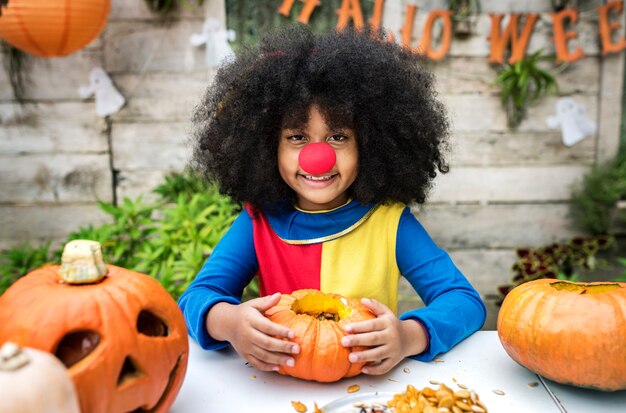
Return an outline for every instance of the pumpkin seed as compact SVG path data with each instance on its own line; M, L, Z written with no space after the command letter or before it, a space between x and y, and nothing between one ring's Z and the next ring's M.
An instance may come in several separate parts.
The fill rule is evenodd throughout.
M539 383L537 382L530 382L529 384L528 382L528 386L532 388L537 387Z
M478 399L478 395L474 391L462 390L455 392L450 388L444 384L439 384L439 388L436 390L426 387L421 390L417 390L414 386L408 385L405 393L394 394L393 399L388 402L388 407L395 412L416 412L425 413L429 412L468 413L487 413L487 409L482 402Z
M360 386L355 384L356 385L351 385L347 388L347 392L350 393L358 392L360 390Z
M410 369L409 368L405 368L404 367L403 372L408 374L410 373Z
M501 390L497 389L494 389L493 392L494 393L498 395L505 395L505 392Z
M307 412L307 406L302 403L298 401L292 401L291 403L297 413L303 413Z
M462 389L466 390L469 388L465 385L460 383L457 383L457 386Z

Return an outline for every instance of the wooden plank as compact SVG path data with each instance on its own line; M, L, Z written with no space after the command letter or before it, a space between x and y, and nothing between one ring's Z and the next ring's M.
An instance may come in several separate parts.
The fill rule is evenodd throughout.
M451 168L450 172L439 176L435 181L435 185L430 198L431 202L514 202L559 201L566 201L570 199L572 185L579 182L584 174L588 172L589 168L582 166L545 166L541 167L499 167L495 168L475 167L463 167Z
M97 225L108 221L108 215L104 214L97 205L91 204L41 204L39 205L0 205L0 249L7 249L14 245L26 242L41 244L49 240L53 240L57 246L64 241L69 233L89 224Z
M187 133L188 125L181 123L143 123L125 124L113 124L112 131L113 163L116 170L152 169L159 170L180 170L185 167L191 155L191 149L187 147Z
M625 61L624 52L605 56L602 61L601 72L601 87L598 99L600 101L599 106L599 125L597 155L597 162L601 164L611 160L617 155L620 146L621 126L623 118L622 96L624 79L624 71ZM620 16L621 28L626 24L625 12Z
M443 94L498 94L499 90L495 83L498 67L490 64L485 57L460 57L450 57L438 62L429 62L428 66L435 74L437 81L437 90ZM541 66L552 72L557 78L560 95L582 94L595 95L599 92L600 76L600 57L588 57L570 64L545 64Z
M140 169L138 170L120 170L117 175L118 183L116 187L116 194L118 201L126 198L135 199L141 196L143 200L148 202L157 199L158 195L152 192L156 187L164 182L164 177L170 173L175 172L180 172L180 170L174 170Z
M0 193L0 202L4 203L29 202L80 202L101 200L112 202L112 179L109 164L109 158L107 154L98 155L81 153L83 154L37 154L18 156L0 156L0 187L11 189Z
M114 76L115 81L127 100L125 107L112 118L116 122L130 122L153 121L161 122L184 121L189 121L196 105L200 104L204 94L215 73L215 70L201 70L186 73L182 76L180 72L167 73L163 72L148 72L142 75L127 73Z
M162 24L140 21L117 21L109 22L104 33L104 53L107 71L116 73L123 72L168 71L187 72L205 68L205 47L193 47L189 41L191 34L202 33L203 17L201 13L199 19L170 20Z
M570 147L563 145L560 129L540 132L521 132L515 131L501 132L479 131L454 133L450 140L450 146L449 158L451 167L466 166L519 166L542 165L565 165L569 164L586 165L592 165L595 161L595 141L591 136Z
M106 136L103 132L106 125L104 120L96 115L93 102L82 103L76 102L67 102L41 103L34 104L0 103L0 155L18 155L26 153L106 153L108 149Z
M499 96L471 95L465 95L450 95L442 96L442 101L447 107L454 132L499 132L509 132L505 111L501 104ZM527 116L516 130L520 132L531 131L551 131L546 122L547 118L556 114L556 107L557 97L546 97L528 107ZM571 97L583 107L588 118L597 123L597 96L577 95Z
M102 50L97 48L84 48L65 57L49 58L43 59L27 55L23 72L26 79L23 99L30 100L82 100L78 92L79 87L89 85L89 75L92 68L103 66L103 57ZM11 101L15 100L7 78L6 70L0 70L0 96L0 101ZM5 60L7 57L4 53L0 53L0 67L4 67Z
M421 211L416 214L418 218L436 242L446 249L481 248L495 248L502 249L509 248L542 246L552 242L567 240L576 235L581 235L581 231L575 230L570 214L569 203L539 203L537 204L490 204L486 205L464 204L431 204L421 207Z

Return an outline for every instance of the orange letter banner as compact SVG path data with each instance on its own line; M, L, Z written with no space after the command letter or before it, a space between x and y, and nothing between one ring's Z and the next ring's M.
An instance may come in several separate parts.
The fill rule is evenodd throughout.
M553 13L553 26L554 40L557 60L564 62L572 62L578 60L583 57L583 52L581 47L577 47L573 53L569 53L567 45L570 39L576 38L577 36L576 32L572 30L566 31L564 30L565 21L569 20L574 25L578 19L578 14L576 10L572 9L565 9L557 13Z
M355 28L359 30L362 30L364 26L364 22L359 0L343 0L340 9L338 10L339 18L336 26L337 30L341 30L345 28L348 24L349 20L352 18Z
M424 29L424 33L418 47L418 53L426 55L430 60L440 60L444 58L448 52L450 47L452 32L451 12L448 10L439 9L441 10L435 10L428 15L427 21ZM438 50L433 50L431 42L432 26L437 18L443 19L443 32L441 44Z
M601 36L602 46L602 54L605 56L611 53L617 53L626 48L626 41L623 37L618 41L614 43L612 40L612 36L613 32L621 27L620 22L609 22L609 14L611 9L615 9L616 13L621 14L623 7L623 1L612 1L598 8L599 24L599 31Z
M384 0L375 0L372 17L369 19L369 23L374 32L379 31L382 23L382 17L384 4Z
M503 34L501 31L501 22L504 15L498 14L490 14L491 20L491 33L489 37L491 44L491 52L489 60L490 63L504 63L504 52L507 44L511 43L511 54L508 61L509 64L513 64L523 58L525 54L534 26L538 18L538 14L525 14L525 24L521 36L518 33L518 26L520 18L520 14L515 13L510 15L510 20Z
M301 11L297 21L304 24L308 24L312 13L316 7L320 4L319 0L300 0L305 3ZM293 6L294 0L284 0L280 7L278 13L288 17L290 13Z

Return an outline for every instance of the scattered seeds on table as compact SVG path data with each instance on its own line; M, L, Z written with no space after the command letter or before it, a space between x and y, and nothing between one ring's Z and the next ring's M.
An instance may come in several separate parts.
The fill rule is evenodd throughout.
M465 385L460 383L457 383L457 386L462 389L466 390L469 388Z
M302 403L298 401L292 401L291 403L297 413L303 413L307 412L307 406Z
M440 363L444 362L444 359L439 358L435 358L434 360L433 358L433 362Z
M410 369L409 368L405 368L404 367L403 372L408 374L410 373Z
M359 391L360 390L360 386L355 384L356 385L351 385L347 388L347 392L350 393L354 393Z
M445 413L487 413L487 407L479 400L478 396L474 391L462 390L455 392L444 384L440 384L437 390L427 387L421 390L417 390L414 386L408 385L404 393L394 394L393 399L388 401L387 405L395 412L400 412Z
M493 392L494 393L498 395L505 395L505 392L501 390L497 389L494 389Z
M537 387L539 383L537 382L530 382L529 384L528 382L528 386L532 388Z
M441 383L435 380L429 380L429 383L435 385L440 385Z

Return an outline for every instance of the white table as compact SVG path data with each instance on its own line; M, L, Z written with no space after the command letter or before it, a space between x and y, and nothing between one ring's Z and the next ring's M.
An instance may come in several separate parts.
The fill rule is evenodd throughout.
M313 401L321 407L338 398L346 396L348 386L355 384L360 385L360 393L371 392L402 392L409 383L419 389L428 386L432 388L439 387L428 382L433 380L443 383L454 389L458 389L457 384L464 384L475 391L491 413L563 412L572 413L609 413L626 412L626 391L607 393L560 385L546 380L547 389L535 374L517 364L505 353L495 331L479 331L439 358L444 361L425 363L407 359L383 376L362 375L332 383L318 383L301 380L269 372L262 372L246 365L234 350L204 351L191 339L188 369L184 383L170 413L188 413L211 412L227 413L260 412L295 412L290 401L300 401L308 407L308 412L313 412ZM561 409L553 399L550 392L557 397L565 410ZM502 390L503 395L496 394L493 390Z

